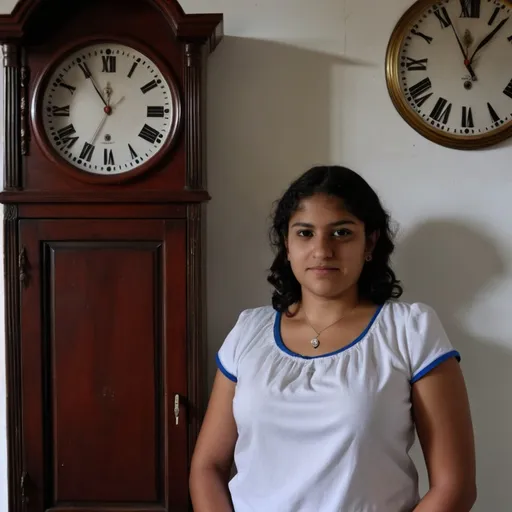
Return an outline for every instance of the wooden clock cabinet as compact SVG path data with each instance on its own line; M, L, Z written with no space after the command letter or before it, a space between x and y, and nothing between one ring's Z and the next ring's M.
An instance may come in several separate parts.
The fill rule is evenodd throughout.
M222 39L222 14L185 14L176 0L20 0L11 14L0 16L4 72L4 184L0 199L4 207L4 236L9 512L164 512L189 510L188 473L190 458L206 403L203 250L204 210L209 198L205 181L205 83L207 59Z

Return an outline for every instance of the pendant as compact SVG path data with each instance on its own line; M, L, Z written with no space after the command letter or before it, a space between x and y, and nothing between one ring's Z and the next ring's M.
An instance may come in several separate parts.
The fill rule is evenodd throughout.
M320 343L318 339L319 338L313 338L311 341L311 345L312 345L314 349L316 349L318 348Z

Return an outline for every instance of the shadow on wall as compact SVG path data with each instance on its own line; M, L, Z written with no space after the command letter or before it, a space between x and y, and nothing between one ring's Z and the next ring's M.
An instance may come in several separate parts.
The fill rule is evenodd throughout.
M505 349L489 338L477 338L465 330L457 317L470 310L472 301L486 288L490 288L504 272L504 264L494 244L485 235L466 225L449 220L441 220L421 225L399 242L396 260L397 273L404 284L406 291L404 298L410 301L419 301L427 303L436 309L454 346L461 352L461 362L469 393L476 438L478 483L478 500L473 510L477 512L504 512L512 509L512 499L510 495L510 476L512 472L512 445L509 440L512 429L512 414L510 410L510 391L512 387L512 350ZM421 477L426 481L424 466Z
M332 139L333 96L331 75L335 68L375 65L335 55L331 55L276 42L226 36L210 59L208 78L208 189L212 197L208 207L207 243L209 363L209 382L213 378L215 353L243 308L270 303L270 295L266 280L266 270L271 264L271 254L267 238L268 218L273 202L291 181L311 165L330 163Z

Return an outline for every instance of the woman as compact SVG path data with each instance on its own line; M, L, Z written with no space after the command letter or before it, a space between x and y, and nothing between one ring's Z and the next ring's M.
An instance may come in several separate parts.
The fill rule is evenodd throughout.
M293 183L276 206L271 236L277 251L268 279L275 289L271 305L243 311L217 354L218 370L206 415L192 461L190 487L195 512L463 512L471 510L476 498L474 443L467 395L459 360L435 312L426 304L400 302L402 290L388 262L394 248L389 227L389 218L373 189L356 173L343 167L314 167ZM420 501L416 471L408 453L414 438L416 427L428 469L430 489ZM238 473L230 480L233 457Z

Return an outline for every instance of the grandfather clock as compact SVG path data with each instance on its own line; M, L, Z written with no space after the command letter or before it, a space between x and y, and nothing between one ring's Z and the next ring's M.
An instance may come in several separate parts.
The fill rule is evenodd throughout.
M188 465L205 405L203 341L204 309L202 248L204 207L209 198L205 183L205 68L208 56L222 39L222 14L185 14L176 0L20 0L11 14L0 17L0 40L3 45L5 146L4 185L0 200L4 204L6 336L8 407L9 512L188 511Z

